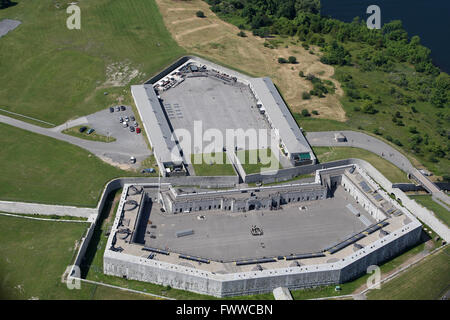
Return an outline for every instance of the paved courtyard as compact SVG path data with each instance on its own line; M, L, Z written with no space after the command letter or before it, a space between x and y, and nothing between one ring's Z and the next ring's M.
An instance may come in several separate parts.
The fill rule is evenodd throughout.
M146 231L154 233L155 238L145 237L146 246L164 249L174 252L197 256L219 261L226 261L304 253L317 252L329 247L366 228L362 220L356 217L346 206L350 204L365 216L371 223L375 222L365 210L349 195L339 186L334 197L319 201L313 201L284 205L282 210L272 211L255 211L230 213L221 211L194 212L187 214L172 215L164 214L157 210L152 211L149 218L157 228L151 228L149 224ZM261 236L252 236L250 230L253 225L261 227L265 233ZM177 238L175 232L193 229L195 234ZM306 206L307 210L300 210L299 206ZM205 220L198 220L200 215L204 216Z
M256 101L250 90L246 85L240 84L226 84L219 80L209 77L198 77L196 78L186 78L186 80L177 86L166 91L160 93L167 116L174 130L179 129L185 129L190 132L192 138L194 131L194 121L202 121L202 128L203 132L209 129L216 129L220 131L225 139L226 129L242 129L245 131L249 129L269 129L267 122L256 106ZM184 154L198 153L202 153L201 150L193 148L190 150L183 150ZM222 151L223 144L219 143L216 146L216 151ZM237 142L239 148L250 149L244 144ZM211 143L208 141L203 143L203 148ZM259 149L254 147L252 149Z

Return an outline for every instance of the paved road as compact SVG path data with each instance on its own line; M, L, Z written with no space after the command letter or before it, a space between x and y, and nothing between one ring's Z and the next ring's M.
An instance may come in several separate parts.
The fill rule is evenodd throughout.
M3 115L0 115L0 122L10 125L32 132L70 143L80 147L89 151L106 161L116 165L128 165L130 156L136 157L137 161L136 167L138 166L139 162L151 155L151 151L146 148L137 148L133 145L124 145L118 141L107 143L82 139L58 132L63 127L49 129L41 127ZM80 121L74 121L78 125Z
M409 160L401 153L386 143L378 139L363 133L351 131L327 131L325 132L307 132L306 138L312 146L344 146L361 148L372 152L389 161L399 168L408 173L414 175L424 188L428 190L433 196L433 198L437 198L450 206L450 198L436 186L425 176L413 166ZM337 142L334 138L334 133L341 133L346 136L347 140L346 142Z

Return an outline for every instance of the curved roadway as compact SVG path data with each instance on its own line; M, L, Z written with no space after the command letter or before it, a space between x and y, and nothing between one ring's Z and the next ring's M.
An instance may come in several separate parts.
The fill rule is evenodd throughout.
M312 146L319 146L354 147L364 149L372 152L389 161L402 170L413 175L422 185L425 189L431 193L433 197L438 199L450 206L450 198L435 185L431 181L412 165L410 161L400 152L386 143L374 137L360 132L350 131L325 131L323 132L307 132L306 138ZM341 133L346 137L347 141L345 142L337 142L335 139L335 134Z
M82 118L68 122L68 126L64 124L54 128L45 128L12 118L4 115L0 115L0 122L25 130L56 139L67 142L87 150L101 158L106 159L112 164L125 165L129 165L129 160L132 155L137 159L136 167L139 162L151 155L149 148L137 148L133 145L129 145L122 143L118 140L109 143L86 140L62 133L59 131L69 127L85 123L84 118Z

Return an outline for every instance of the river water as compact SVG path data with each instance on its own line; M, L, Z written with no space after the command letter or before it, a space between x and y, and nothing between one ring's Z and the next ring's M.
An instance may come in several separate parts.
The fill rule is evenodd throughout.
M354 17L359 16L365 21L370 15L366 14L366 10L369 5L378 5L381 10L381 25L392 20L401 20L405 29L410 37L417 35L421 38L421 43L425 46L431 49L431 56L435 65L439 67L445 72L450 73L450 0L321 0L322 6L321 13L346 22L352 21Z

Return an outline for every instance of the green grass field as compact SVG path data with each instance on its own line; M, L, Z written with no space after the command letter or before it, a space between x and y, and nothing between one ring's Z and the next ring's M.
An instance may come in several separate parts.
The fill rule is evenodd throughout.
M185 53L176 43L166 29L154 0L98 0L94 1L84 0L76 2L81 10L81 30L69 30L66 26L66 21L69 16L66 12L67 5L72 0L64 0L56 2L51 0L17 0L17 5L0 11L0 20L7 18L20 20L22 23L18 28L1 39L0 54L0 82L8 85L0 87L0 108L56 124L62 123L69 119L92 113L117 102L117 98L124 94L124 90L129 90L129 85L144 81Z
M447 247L438 253L428 257L394 279L382 285L380 290L370 290L366 295L368 299L411 300L434 300L438 299L450 289L450 248Z
M273 154L271 149L251 150L237 150L237 156L243 168L247 174L259 173L262 171L270 171L279 169L283 168L279 162Z
M236 174L232 165L228 159L226 153L220 152L222 153L200 154L191 154L191 162L194 168L195 174L198 176L232 176Z
M67 143L9 126L4 124L0 124L0 144L3 150L0 154L0 199L4 200L87 206L95 207L99 199L103 188L107 181L120 176L132 176L136 173L121 170L107 164L85 150Z
M447 224L447 226L450 226L450 212L445 208L434 201L432 199L431 195L419 195L415 196L408 196L413 199L420 204L430 210L433 211L438 218Z
M70 135L76 137L88 140L94 141L98 141L108 143L116 141L116 138L110 136L106 136L99 134L95 131L90 134L87 133L90 128L90 127L80 125L75 127L69 128L62 131L62 133ZM82 127L86 127L86 129L83 133L78 130Z
M350 147L313 147L313 150L317 157L320 162L326 162L343 159L352 158L357 158L362 159L367 161L371 164L377 169L388 179L392 182L410 182L405 173L388 161L371 152L362 149Z
M61 281L61 277L67 266L71 264L76 254L75 244L84 234L88 225L87 223L75 223L38 221L20 218L0 216L0 222L5 229L0 235L0 284L0 299L38 299L42 300L67 299L148 299L147 296L125 292L121 290L83 283L80 290L75 289L70 290Z

